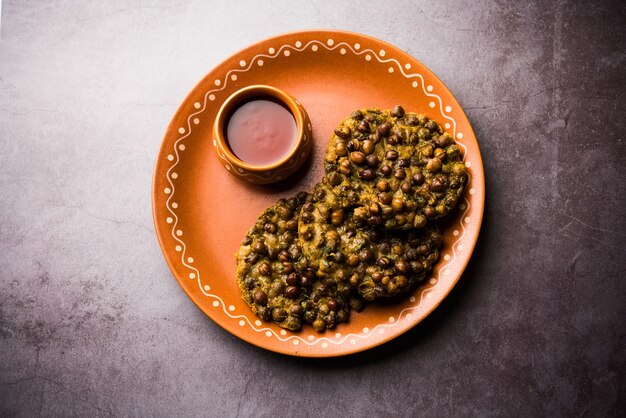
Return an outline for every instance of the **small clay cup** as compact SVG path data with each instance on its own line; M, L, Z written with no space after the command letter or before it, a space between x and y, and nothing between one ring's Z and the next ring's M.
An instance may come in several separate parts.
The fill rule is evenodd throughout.
M308 116L304 108L299 101L284 91L274 87L265 85L253 85L238 90L226 99L219 109L214 123L213 134L217 155L225 169L240 179L255 184L268 184L282 180L292 175L305 161L312 147L312 127ZM256 99L268 99L277 101L285 105L289 110L295 119L297 128L297 136L294 144L289 152L281 159L268 165L252 165L241 160L231 151L226 136L226 126L231 115L237 108L247 102Z

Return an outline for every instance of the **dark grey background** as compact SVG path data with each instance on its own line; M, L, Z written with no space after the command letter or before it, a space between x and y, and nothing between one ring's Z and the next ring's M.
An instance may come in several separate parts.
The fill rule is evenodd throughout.
M359 2L149 1L4 1L2 7L0 58L0 415L37 416L107 415L158 416L493 416L616 416L623 413L625 394L626 281L625 118L626 13L623 1L590 2L428 1ZM474 256L456 289L428 319L394 342L353 357L325 360L294 359L258 349L223 331L193 305L175 282L160 252L151 222L150 193L152 168L162 134L180 102L200 78L224 58L253 42L287 31L320 27L338 28L367 33L401 47L430 67L452 90L472 121L484 157L488 194L482 232Z

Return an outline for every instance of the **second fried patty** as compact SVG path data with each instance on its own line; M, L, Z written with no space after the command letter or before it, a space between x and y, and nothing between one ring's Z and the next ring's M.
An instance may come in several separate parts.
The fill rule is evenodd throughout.
M352 208L343 208L334 193L324 183L319 183L303 205L298 226L302 252L315 268L317 277L330 278L340 285L346 284L355 289L366 300L393 296L409 291L412 285L425 277L439 258L439 250L444 239L436 225L428 225L419 230L407 231L392 231L369 225L358 217L357 211Z

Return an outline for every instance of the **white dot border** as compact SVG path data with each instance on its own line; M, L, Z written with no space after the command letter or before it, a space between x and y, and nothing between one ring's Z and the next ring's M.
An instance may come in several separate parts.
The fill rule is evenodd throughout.
M361 45L357 43L353 48L350 44L343 42L336 42L333 38L325 41L311 40L303 46L300 41L296 42L296 48L290 45L283 45L276 50L273 46L267 50L272 55L258 54L249 61L240 60L239 64L242 69L232 69L226 73L224 80L218 79L214 80L215 86L220 87L211 90L204 95L204 106L199 101L193 102L193 107L199 110L189 116L187 128L179 126L178 133L182 136L175 142L174 147L191 134L192 120L195 125L199 124L199 118L191 119L206 110L207 101L216 101L216 93L225 89L230 79L234 82L238 79L237 74L230 74L234 72L243 73L252 68L252 64L256 62L259 67L263 65L265 61L260 57L274 59L282 56L289 57L292 51L299 52L306 49L310 46L312 51L317 51L320 46L330 51L338 49L340 56L346 55L349 49L356 55L363 55L368 62L375 59L381 63L391 62L397 66L398 72L394 65L387 67L387 74L399 73L410 81L413 88L421 86L427 96L438 100L441 115L452 122L453 134L457 140L463 139L463 133L456 131L456 121L450 116L445 114L451 112L452 108L448 104L444 111L442 98L433 92L434 86L428 85L424 88L424 77L418 73L406 74L404 70L410 70L412 65L408 64L403 65L393 58L385 58L388 52L383 49L376 51L369 49L361 49ZM238 315L234 316L229 313L235 310L233 305L227 306L219 296L209 293L210 285L201 285L200 272L184 260L186 248L181 236L183 231L177 230L175 235L173 229L172 234L176 240L182 244L180 251L183 258L182 264L191 270L189 277L197 280L203 293L207 296L215 298L211 305L215 307L222 307L227 315L237 320L240 326L247 324L254 330L277 338L281 341L290 341L294 346L302 342L309 345L321 343L322 348L327 348L329 343L338 344L349 341L350 345L356 345L358 341L355 337L366 338L377 332L382 335L386 332L381 326L387 327L397 325L401 319L408 319L412 317L411 311L420 305L422 298L432 298L432 290L441 280L433 278L429 281L430 287L422 289L419 302L413 295L408 300L416 305L403 309L396 317L389 317L389 323L378 325L372 329L364 328L362 333L351 333L339 338L342 334L337 333L334 340L325 337L317 338L309 336L308 341L301 337L291 336L284 338L286 334L282 331L277 333L267 328L262 328L262 322L255 319L254 323L246 316ZM172 188L164 188L168 196L166 208L174 218L173 226L178 224L178 217L168 205L175 192L174 184L167 178ZM445 266L439 266L438 275L443 271L449 272L443 268L451 263L456 259L455 246L464 235L455 229L453 236L458 237L452 246L453 252ZM186 146L182 143L174 153L176 157L170 154L167 159L172 162L176 160L170 168L168 174L179 162L178 151L184 151ZM465 204L467 214L469 208L469 201L464 197ZM463 221L468 219L463 217L459 227L464 231ZM430 101L429 105L433 110L437 104ZM465 145L457 141L460 146L467 152ZM450 124L446 122L446 129L450 129ZM172 208L178 208L177 204L173 203ZM194 258L188 258L192 263ZM421 83L414 79L420 79ZM471 165L467 162L467 168Z

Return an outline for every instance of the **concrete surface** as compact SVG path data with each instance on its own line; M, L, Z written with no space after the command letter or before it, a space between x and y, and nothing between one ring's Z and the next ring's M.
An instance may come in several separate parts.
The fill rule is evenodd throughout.
M243 1L3 1L0 56L0 416L582 416L623 416L625 403L626 321L626 214L625 113L626 17L625 2L557 2L458 1L427 2ZM445 81L467 111L481 145L486 168L488 197L482 235L468 270L450 297L422 324L390 344L353 357L325 361L289 358L252 347L219 328L190 302L173 279L160 252L151 222L150 193L152 167L162 135L181 100L200 78L224 58L255 41L287 31L318 27L338 28L363 32L393 43L420 59Z

